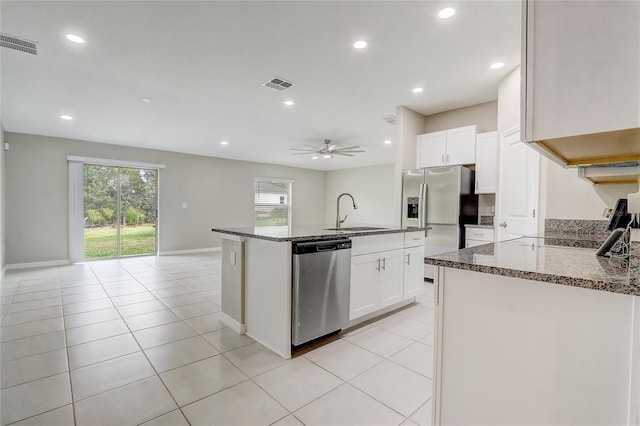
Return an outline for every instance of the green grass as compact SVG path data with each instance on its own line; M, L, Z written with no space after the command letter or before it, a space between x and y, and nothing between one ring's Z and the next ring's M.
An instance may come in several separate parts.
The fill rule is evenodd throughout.
M141 226L121 227L121 256L155 253L155 227L152 225L141 225ZM116 244L117 234L116 228L88 228L84 229L85 258L115 257L117 254Z

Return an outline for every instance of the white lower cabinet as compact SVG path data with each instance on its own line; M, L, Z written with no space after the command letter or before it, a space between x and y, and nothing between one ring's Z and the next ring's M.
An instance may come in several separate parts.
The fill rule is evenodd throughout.
M380 289L380 308L390 306L403 300L403 249L380 253L381 258L380 271L379 277L380 281L379 285Z
M385 236L353 237L354 247L351 264L350 321L419 295L424 291L423 286L424 245L404 248L412 243L405 241L402 235L392 234L388 241L384 241Z
M419 295L424 292L424 245L422 245L417 247L405 248L404 253L404 295L403 299L408 299Z
M379 257L378 253L373 253L364 255L352 256L351 267L350 296L350 320L354 319L373 312L378 309L379 303L379 276L378 265Z
M352 256L351 271L350 314L350 320L354 319L399 302L403 299L403 267L402 263L403 253L402 249Z

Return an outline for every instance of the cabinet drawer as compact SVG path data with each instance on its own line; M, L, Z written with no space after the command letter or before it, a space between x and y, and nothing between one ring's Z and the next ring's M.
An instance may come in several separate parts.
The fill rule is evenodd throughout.
M476 228L466 228L466 239L483 241L492 242L494 241L494 229Z
M415 231L411 232L406 232L404 235L404 248L410 247L414 247L424 245L424 241L425 237L424 231Z
M395 233L393 234L386 234L367 236L363 236L351 237L352 243L352 248L351 252L352 256L397 249L402 249L404 246L404 233Z

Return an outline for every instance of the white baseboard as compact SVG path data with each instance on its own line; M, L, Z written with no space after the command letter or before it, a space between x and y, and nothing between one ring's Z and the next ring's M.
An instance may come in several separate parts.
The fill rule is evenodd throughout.
M7 264L3 270L23 269L38 268L42 267L63 266L72 264L69 260L56 260L54 261L48 261L36 262L13 264Z
M246 325L240 323L228 315L221 311L220 316L220 321L227 326L237 333L240 334L245 334L246 332Z
M221 251L221 247L212 247L210 248L192 249L180 250L166 251L158 252L158 256L169 255L191 254L196 253L214 252L218 252Z

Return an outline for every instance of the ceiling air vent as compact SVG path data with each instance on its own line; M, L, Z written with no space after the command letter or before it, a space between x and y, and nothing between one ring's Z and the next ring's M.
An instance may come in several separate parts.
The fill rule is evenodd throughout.
M29 40L24 39L11 35L3 33L0 33L0 46L32 54L37 56L37 43Z
M290 88L295 84L279 77L275 77L262 84L264 85L263 86L282 92Z
M383 117L383 120L387 122L387 123L391 125L395 125L397 120L396 116L392 115L387 116Z

